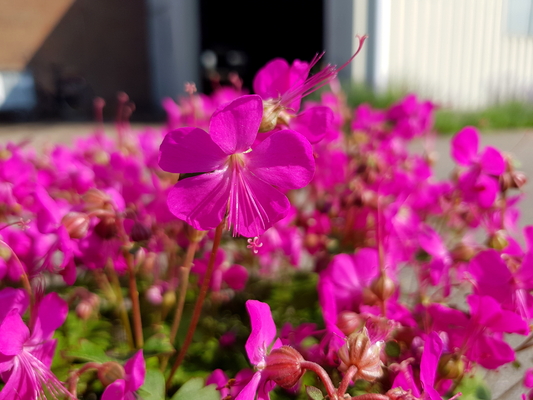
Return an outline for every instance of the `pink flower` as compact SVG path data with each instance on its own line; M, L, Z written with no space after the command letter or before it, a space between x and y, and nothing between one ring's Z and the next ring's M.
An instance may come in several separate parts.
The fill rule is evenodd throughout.
M229 225L233 226L234 235L253 237L262 234L276 222L286 216L290 208L289 200L280 190L301 188L308 184L313 177L315 166L311 145L304 137L294 131L284 130L276 132L252 149L263 115L262 99L254 94L239 98L218 108L210 120L210 134L198 128L181 128L167 134L161 146L159 165L163 170L175 173L204 173L200 175L181 180L169 191L168 206L174 215L200 230L209 230L219 225L227 211Z
M245 346L248 357L250 361L255 367L256 371L250 380L234 400L248 400L255 399L256 392L258 395L258 400L269 399L268 392L273 389L273 384L268 382L268 377L264 376L263 371L266 366L266 358L271 349L275 349L282 346L280 339L276 339L276 328L268 304L253 300L249 300L246 304L247 309L250 316L252 330Z
M5 385L0 393L0 400L14 399L14 393L18 394L17 399L44 399L46 392L58 397L64 396L73 397L50 370L51 364L57 341L52 338L55 330L63 324L68 312L67 303L54 293L46 295L35 308L35 323L31 333L21 317L27 305L28 301L21 290L5 289L0 292L0 308L9 311L0 313L0 372Z
M128 360L124 366L125 375L124 379L118 379L106 387L101 399L104 400L134 400L137 398L134 392L140 388L144 382L146 371L145 361L143 357L143 350L138 350L131 359Z

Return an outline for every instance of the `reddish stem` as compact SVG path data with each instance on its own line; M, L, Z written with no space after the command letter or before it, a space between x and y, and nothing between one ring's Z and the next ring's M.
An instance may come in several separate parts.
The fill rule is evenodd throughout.
M176 359L166 383L167 388L169 387L173 376L181 364L192 341L195 330L201 314L203 303L206 297L214 267L216 256L221 239L223 229L226 222L225 217L216 229L213 245L211 252L209 261L199 294L194 307L193 314L184 342Z
M357 366L351 365L353 366L350 366L343 378L339 387L337 390L338 396L339 398L343 398L344 395L353 377L357 374L358 370Z
M329 376L325 370L319 365L313 362L309 361L304 361L299 364L304 369L314 371L320 379L324 385L328 394L330 400L337 400L337 392Z

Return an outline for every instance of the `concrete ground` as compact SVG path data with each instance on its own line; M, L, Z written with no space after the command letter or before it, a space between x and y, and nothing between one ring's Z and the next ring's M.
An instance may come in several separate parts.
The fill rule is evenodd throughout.
M76 137L89 135L95 130L95 125L87 123L29 123L25 124L0 125L0 146L12 141L17 142L29 139L36 148L44 148L57 143L66 144L71 144ZM502 151L513 155L519 162L519 170L523 171L529 178L533 180L533 130L513 130L515 131L486 133L481 138L481 149L485 146L492 146ZM521 394L525 392L522 383L524 371L528 368L533 367L533 349L528 349L517 356L521 366L517 368L509 366L496 371L487 372L486 379L492 392L492 399L496 400L519 399ZM435 170L436 178L441 179L448 177L454 166L450 156L450 142L451 136L441 136L436 139L435 150L439 155ZM520 228L529 225L533 225L533 185L530 181L523 189L524 197L520 205L521 214ZM515 347L524 341L523 337L515 336L511 338L511 345ZM114 134L113 125L109 124L104 127L107 133ZM416 151L422 148L421 143L415 143L412 148ZM134 125L133 129L141 129L147 125Z

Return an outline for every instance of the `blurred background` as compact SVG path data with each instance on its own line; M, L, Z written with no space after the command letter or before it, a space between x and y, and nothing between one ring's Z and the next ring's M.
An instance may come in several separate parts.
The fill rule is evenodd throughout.
M104 98L109 105L114 104L118 92L125 91L136 106L133 120L154 121L163 119L161 98L183 95L185 82L195 82L199 90L209 93L215 84L228 84L237 73L249 89L256 71L272 58L311 60L315 53L325 50L324 62L342 65L358 47L356 35L368 33L370 37L362 52L351 65L341 72L340 77L353 102L388 102L410 91L434 101L444 110L482 118L486 110L510 107L533 119L533 53L533 0L272 0L266 1L228 0L28 0L19 1L0 0L0 121L84 121L93 119L92 99L96 96ZM105 118L110 119L114 110L107 106Z

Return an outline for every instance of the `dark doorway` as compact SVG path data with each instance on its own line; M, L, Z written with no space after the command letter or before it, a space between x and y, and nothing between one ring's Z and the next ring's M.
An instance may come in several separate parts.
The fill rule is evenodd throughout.
M253 78L256 72L270 60L280 56L291 62L295 59L310 61L317 52L323 51L323 0L232 0L228 1L212 0L201 0L201 48L203 71L203 87L205 92L210 93L212 86L211 79L219 79L223 82L227 81L229 72L237 72L244 81L244 86L251 89Z

